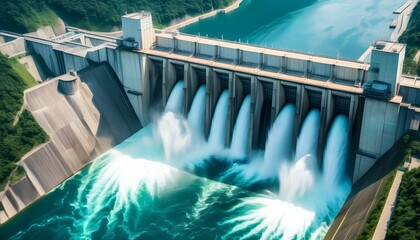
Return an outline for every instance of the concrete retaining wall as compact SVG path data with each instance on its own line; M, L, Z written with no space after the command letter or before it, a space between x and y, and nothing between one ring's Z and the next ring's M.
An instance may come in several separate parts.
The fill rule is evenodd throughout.
M117 77L109 65L103 64L95 67L91 67L79 72L81 81L71 95L62 94L58 90L59 77L41 84L35 87L25 91L25 102L39 124L50 137L50 141L25 155L19 163L24 168L27 177L9 188L1 201L5 209L3 216L11 217L41 196L45 194L76 172L91 160L124 140L140 129L141 125Z

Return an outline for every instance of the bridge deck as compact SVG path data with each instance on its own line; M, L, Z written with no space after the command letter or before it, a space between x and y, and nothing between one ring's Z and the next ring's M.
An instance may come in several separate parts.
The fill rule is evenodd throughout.
M345 67L359 69L368 69L369 65L363 62L352 60L343 59L339 59L316 55L283 50L270 48L247 44L248 43L241 43L217 39L208 38L200 36L182 34L175 35L175 39L188 42L193 42L228 48L235 49L239 49L252 52L259 53L267 54L277 56L285 56L290 58L316 62L321 63ZM157 32L156 35L157 37L168 38L170 39L174 38L173 34L169 33L161 32Z
M205 65L210 67L223 69L236 72L253 75L257 75L263 77L286 81L295 83L308 85L323 88L351 93L356 94L362 94L363 89L359 87L349 86L344 85L326 81L320 81L306 78L283 74L284 73L271 72L266 70L237 65L209 60L176 54L168 52L164 52L156 50L140 50L141 53L148 55L181 61L202 65Z

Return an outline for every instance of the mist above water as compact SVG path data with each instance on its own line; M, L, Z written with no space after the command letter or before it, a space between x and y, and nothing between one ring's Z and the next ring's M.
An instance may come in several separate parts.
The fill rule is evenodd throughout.
M287 103L281 110L269 132L265 151L258 153L248 153L248 135L250 116L250 96L244 97L235 125L236 131L233 135L231 147L226 143L227 117L229 103L227 90L221 93L215 108L208 140L204 136L204 118L200 115L205 105L205 92L201 86L195 96L187 117L182 114L183 82L179 81L173 88L164 112L156 121L145 127L125 141L101 156L89 168L89 172L77 175L61 186L57 191L65 191L76 184L76 197L67 204L68 214L60 218L46 214L41 223L32 224L26 232L19 232L18 236L39 236L38 229L47 229L52 223L70 227L69 233L54 233L67 238L91 238L94 233L107 238L115 238L117 234L122 234L128 238L159 237L163 239L175 236L186 239L194 235L207 239L216 237L245 239L250 238L269 239L322 238L347 197L351 186L345 174L347 147L348 122L345 116L339 115L334 118L328 134L323 162L331 166L319 169L317 163L317 134L319 127L319 111L315 109L310 110L302 124L295 145L293 137L296 106ZM203 170L215 173L212 178L221 182L200 178L185 172L195 173ZM243 190L256 184L258 188L251 191ZM172 235L165 235L169 228ZM272 188L273 183L279 187ZM57 199L67 199L62 196Z

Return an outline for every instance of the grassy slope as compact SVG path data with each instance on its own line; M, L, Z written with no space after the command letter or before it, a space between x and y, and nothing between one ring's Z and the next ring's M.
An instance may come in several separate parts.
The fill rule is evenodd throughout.
M12 126L14 118L19 111L23 103L23 90L36 84L36 82L23 66L19 64L16 59L9 59L0 54L0 144L0 191L4 189L9 177L16 167L15 163L27 152L35 146L47 141L47 136L38 125L29 111L25 110L22 113L16 126ZM23 171L19 170L16 173L21 176ZM12 180L16 181L17 177L15 173Z
M34 86L38 83L37 82L33 77L26 69L21 63L19 63L17 59L13 58L11 59L9 59L9 61L13 69L20 77L24 82L25 83L27 88Z

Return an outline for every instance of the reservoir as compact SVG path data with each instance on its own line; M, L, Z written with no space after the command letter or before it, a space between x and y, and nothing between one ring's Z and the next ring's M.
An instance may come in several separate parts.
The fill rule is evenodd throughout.
M393 11L403 4L405 0L317 0L244 0L238 9L226 14L219 14L214 17L205 19L180 29L180 32L191 34L198 34L215 38L222 38L227 40L244 42L287 50L348 59L358 59L362 53L377 39L388 39L393 31L388 28L394 17Z

